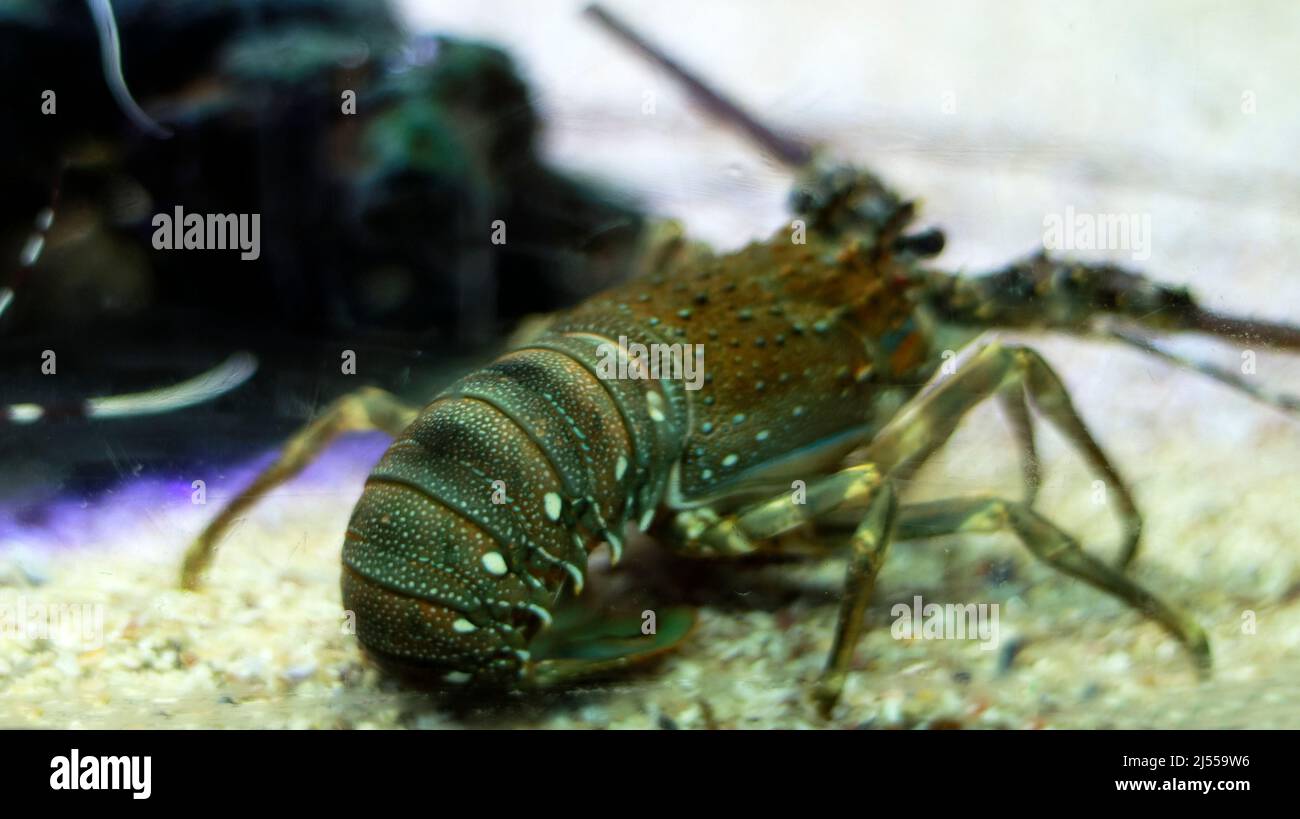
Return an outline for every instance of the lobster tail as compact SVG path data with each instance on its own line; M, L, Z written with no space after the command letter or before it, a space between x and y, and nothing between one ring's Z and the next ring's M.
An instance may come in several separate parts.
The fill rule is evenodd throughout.
M675 429L657 383L599 379L595 359L601 336L552 332L450 386L399 436L372 473L350 523L343 550L345 608L356 612L358 637L371 653L401 666L441 669L449 681L504 681L524 676L529 668L528 642L550 619L548 609L567 587L582 592L589 552L605 541L618 559L624 522L639 517L645 527L658 504L674 450Z

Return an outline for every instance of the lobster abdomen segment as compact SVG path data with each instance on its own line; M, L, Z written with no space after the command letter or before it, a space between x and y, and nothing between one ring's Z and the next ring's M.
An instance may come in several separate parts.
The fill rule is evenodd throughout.
M517 673L526 666L528 640L566 580L581 590L589 551L605 540L618 552L624 522L656 509L669 465L680 449L679 427L654 408L665 401L656 382L609 382L596 376L597 339L551 334L461 379L439 395L393 444L371 474L353 515L343 549L345 607L355 613L359 640L373 653L408 664L449 668L478 677Z

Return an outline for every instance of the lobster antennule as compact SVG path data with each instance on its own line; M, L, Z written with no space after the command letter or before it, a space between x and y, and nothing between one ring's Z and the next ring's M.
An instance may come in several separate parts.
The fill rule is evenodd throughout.
M1107 333L1110 337L1135 347L1143 352L1163 358L1178 366L1188 368L1246 394L1254 399L1287 412L1300 412L1300 397L1272 390L1265 385L1254 383L1235 371L1206 362L1194 360L1165 349L1153 340L1120 328L1108 328Z
M1000 327L1063 331L1083 335L1099 335L1125 343L1216 380L1255 399L1288 412L1300 412L1300 398L1278 392L1230 370L1167 350L1155 341L1156 336L1191 332L1239 344L1248 343L1281 350L1300 350L1300 326L1221 314L1204 308L1186 288L1161 284L1147 277L1112 264L1089 264L1055 259L1042 252L985 275L970 277L929 270L923 274L926 303L941 322L973 328Z
M1127 327L1118 326L1113 322L1104 322L1101 329L1104 334L1152 355L1160 357L1176 365L1192 370L1243 393L1260 402L1290 413L1300 413L1300 396L1274 390L1238 371L1187 357L1164 348L1154 339ZM1171 332L1187 332L1210 336L1236 344L1258 345L1279 350L1300 350L1300 326L1225 315L1194 305L1183 312L1180 326L1172 328Z
M1238 371L1188 357L1164 348L1153 338L1132 327L1153 329L1165 333L1193 333L1212 337L1238 345L1246 344L1281 350L1300 350L1300 326L1221 314L1204 308L1184 289L1166 288L1152 284L1151 286L1173 293L1177 301L1175 309L1165 316L1126 316L1127 322L1106 317L1097 324L1103 334L1150 354L1213 379L1258 401L1286 412L1300 413L1300 397L1275 390Z

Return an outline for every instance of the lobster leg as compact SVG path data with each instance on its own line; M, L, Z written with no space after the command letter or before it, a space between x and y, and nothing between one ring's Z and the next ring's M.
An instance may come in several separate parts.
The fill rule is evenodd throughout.
M861 508L862 503L869 502L881 483L881 472L874 464L864 464L847 468L828 476L808 482L805 503L794 503L788 494L782 493L721 518L709 507L681 511L676 515L666 533L673 548L682 553L695 556L738 556L762 551L762 543L843 508Z
M986 398L997 396L1011 404L1014 420L1027 395L1047 419L1079 447L1088 463L1117 486L1124 486L1074 410L1061 382L1038 354L1028 348L994 343L981 350L969 363L917 399L878 434L866 450L867 462L809 483L804 504L795 504L783 493L721 518L706 507L682 511L674 518L668 534L683 551L699 554L736 555L759 551L763 542L846 506L867 508L854 538L833 648L816 693L822 711L826 714L838 699L857 639L862 632L865 607L891 538L908 539L951 531L978 531L980 526L1009 526L1041 560L1120 598L1163 625L1189 648L1200 668L1208 667L1209 651L1205 635L1194 622L1121 573L1140 535L1141 525L1130 497L1121 489L1121 519L1125 525L1124 561L1115 569L1084 553L1068 535L1030 510L1028 503L967 506L959 499L907 510L896 534L892 481L910 474L947 441L967 412ZM1033 456L1032 436L1019 434L1027 458ZM1031 498L1036 483L1026 479Z
M891 541L910 541L950 534L1012 531L1033 554L1057 571L1082 580L1113 596L1160 624L1190 652L1199 674L1208 675L1212 663L1207 634L1194 620L1115 568L1087 553L1070 535L1023 503L996 498L954 498L896 508L892 485L886 481L874 495L860 526L852 536L843 598L828 663L813 693L821 711L827 717L841 694L854 649L866 627L865 614L878 572L887 556Z
M813 693L823 716L828 716L839 697L858 641L864 629L866 608L892 539L898 505L894 488L873 464L853 466L808 484L805 503L796 504L784 493L722 519L706 508L685 511L677 514L669 533L674 545L683 552L699 555L740 555L762 550L776 536L845 506L865 507L865 511L852 536L845 585L832 646L826 666Z
M999 390L998 400L1007 418L1019 448L1025 494L1024 501L1027 506L1032 506L1036 500L1041 484L1041 465L1038 458L1032 421L1024 388L1019 384L1013 383Z
M908 475L945 443L967 412L986 397L1021 388L1039 412L1077 449L1091 468L1103 478L1112 491L1123 532L1117 567L1123 570L1133 559L1141 536L1142 520L1129 490L1076 411L1065 387L1048 363L1036 352L1028 347L991 343L983 349L963 367L917 399L878 434L867 449L865 458L890 474ZM1021 435L1022 446L1028 446L1026 457L1033 458L1032 437Z
M1020 383L1012 382L1001 388L996 395L1008 422L1020 452L1025 505L1033 507L1041 485L1041 464L1038 458L1034 432L1025 390ZM859 511L851 509L832 510L817 519L818 529L845 534L851 533L860 523Z
M294 477L308 465L331 443L343 433L378 429L396 436L414 420L420 410L405 404L389 393L374 387L366 387L336 399L323 412L292 437L281 449L275 461L235 497L205 528L186 551L181 573L181 585L188 589L197 589L202 574L210 564L218 542L232 523L270 490Z
M1073 538L1025 504L996 498L955 498L908 506L901 508L895 536L900 540L912 540L950 534L1009 530L1017 536L1034 555L1055 569L1084 581L1114 596L1159 623L1186 647L1194 660L1200 673L1207 674L1211 665L1210 647L1204 630L1184 613L1162 601L1151 592L1119 571L1085 552Z
M1007 413L1021 450L1027 506L1034 502L1041 479L1026 395L1066 438L1075 443L1088 463L1114 486L1124 533L1119 568L1124 568L1133 558L1142 528L1140 514L1126 486L1073 407L1065 387L1045 360L1030 348L993 343L984 348L965 368L923 395L876 436L866 453L867 464L851 467L809 485L806 505L794 505L784 494L750 507L731 519L713 517L707 508L678 514L677 533L688 551L736 556L758 550L752 541L775 537L811 521L821 519L872 491L882 473L900 477L910 474L945 443L968 411L991 395L996 395Z
M854 651L866 626L866 609L875 586L875 581L893 540L898 508L895 491L891 483L886 482L873 494L861 523L851 537L845 585L831 650L824 670L814 690L814 697L823 716L829 716L842 691Z

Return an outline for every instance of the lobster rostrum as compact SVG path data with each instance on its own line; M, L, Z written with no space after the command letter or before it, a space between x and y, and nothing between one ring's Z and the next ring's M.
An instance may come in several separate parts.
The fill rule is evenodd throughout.
M568 601L583 590L590 553L605 544L617 563L629 522L678 553L719 558L764 553L786 532L851 511L854 517L842 602L826 668L814 693L827 713L839 698L878 572L893 542L967 532L1008 531L1051 567L1111 594L1159 624L1182 644L1202 673L1211 667L1207 635L1193 620L1124 573L1140 543L1142 519L1124 480L1083 423L1053 367L1029 347L979 339L990 328L1046 329L1118 339L1204 372L1273 405L1294 411L1298 403L1218 369L1177 358L1152 340L1153 333L1196 332L1300 350L1300 328L1211 314L1188 293L1110 264L1079 264L1040 253L983 275L954 275L931 266L944 241L939 230L911 230L916 208L867 171L817 160L807 163L791 200L796 219L767 240L719 257L670 227L644 255L644 270L626 283L553 318L544 331L451 385L421 410L373 387L339 399L286 445L278 460L211 522L187 554L182 582L195 587L222 532L262 494L295 474L336 435L353 429L385 429L397 438L371 474L344 536L342 594L364 648L383 664L453 683L505 687L543 685L608 672L663 652L685 639L693 618L679 609L661 612L655 633L575 614ZM1005 409L1021 456L1024 490L1022 498L956 498L913 504L900 502L898 487L951 436L969 409L992 397ZM1096 558L1034 507L1040 477L1032 422L1035 414L1057 429L1111 490L1123 540L1114 564ZM611 378L601 362L611 353L624 357L635 343L652 350L697 344L705 350L700 389L665 371ZM792 481L805 481L806 494L791 493Z

